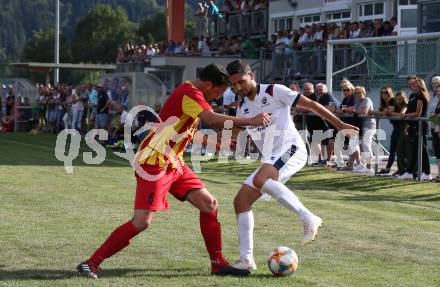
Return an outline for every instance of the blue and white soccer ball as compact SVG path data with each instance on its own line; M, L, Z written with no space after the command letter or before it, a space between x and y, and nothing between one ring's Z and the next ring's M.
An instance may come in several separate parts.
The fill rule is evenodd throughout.
M297 270L298 264L298 257L295 251L287 247L277 247L271 251L268 257L268 266L270 270L274 276L287 276L291 274Z

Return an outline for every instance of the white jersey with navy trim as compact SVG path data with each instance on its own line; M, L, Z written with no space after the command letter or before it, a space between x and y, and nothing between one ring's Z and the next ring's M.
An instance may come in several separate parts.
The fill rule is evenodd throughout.
M237 116L246 117L253 117L263 112L267 113L271 116L270 124L266 127L254 127L250 126L246 127L249 134L262 154L262 162L274 164L277 168L277 160L279 164L281 158L284 163L295 153L302 153L306 152L305 145L293 122L290 112L291 107L296 105L297 101L299 100L300 94L282 85L276 84L257 84L257 93L253 101L245 96L237 112Z

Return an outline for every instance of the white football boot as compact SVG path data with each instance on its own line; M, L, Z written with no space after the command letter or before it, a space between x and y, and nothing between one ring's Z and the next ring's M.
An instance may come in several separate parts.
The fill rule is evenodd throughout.
M304 233L304 234L303 238L301 242L303 245L308 243L314 240L318 232L319 227L321 226L323 221L320 217L314 215L309 218L303 221Z
M256 264L253 258L249 259L247 259L241 258L241 259L234 262L234 264L232 264L232 267L239 269L250 270L248 271L253 271L257 269Z

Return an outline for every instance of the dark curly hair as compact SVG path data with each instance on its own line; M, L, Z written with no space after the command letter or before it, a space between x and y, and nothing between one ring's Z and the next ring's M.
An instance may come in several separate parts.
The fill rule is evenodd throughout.
M223 86L228 84L229 82L229 76L224 66L212 63L208 65L201 71L199 75L199 79L203 81L209 81L213 83L213 85L218 86Z
M234 61L228 64L226 69L229 75L230 76L240 73L248 73L252 72L252 70L249 64L243 60L239 59L238 60L234 60Z

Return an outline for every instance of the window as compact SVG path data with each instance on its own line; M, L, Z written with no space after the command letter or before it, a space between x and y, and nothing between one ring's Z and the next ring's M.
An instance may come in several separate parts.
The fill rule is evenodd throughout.
M403 9L401 12L401 28L413 28L417 27L417 10L415 9Z
M303 27L307 25L310 25L314 23L319 23L321 20L321 18L319 14L315 14L317 15L307 15L300 17L299 18L300 26Z
M417 0L399 0L399 5L417 5Z
M433 2L421 3L420 8L420 22L419 31L420 33L424 33L435 32L440 31L440 17L437 16L440 15L440 2L436 2L432 1Z
M293 20L292 18L278 18L273 20L273 30L274 32L283 31L287 29L292 30Z
M326 22L343 22L350 21L351 19L351 11L338 11L340 12L336 12L328 13L326 15Z
M359 20L362 21L366 21L370 20L381 19L383 20L385 18L384 7L384 2L375 2L373 3L369 3L361 4L359 7Z

